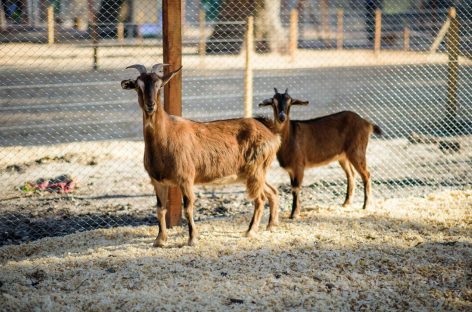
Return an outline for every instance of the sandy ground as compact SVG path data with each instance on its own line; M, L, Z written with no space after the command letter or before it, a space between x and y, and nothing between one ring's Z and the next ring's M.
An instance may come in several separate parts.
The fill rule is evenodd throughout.
M152 310L172 311L187 310L285 310L386 311L406 311L443 310L470 311L472 307L472 227L472 190L435 193L422 198L414 197L390 199L378 202L376 210L342 209L337 206L313 205L305 208L299 221L288 220L284 214L279 227L273 232L262 231L254 240L241 237L249 222L249 215L197 222L201 240L196 247L186 247L187 231L186 227L177 227L170 230L167 248L160 249L151 247L157 231L155 226L125 227L97 230L60 237L43 239L27 244L0 247L0 311L42 310L57 311Z
M448 58L446 53L436 53L409 51L384 50L377 54L370 50L309 50L299 49L294 60L290 56L276 53L266 54L254 54L253 59L253 69L276 69L311 68L349 66L372 66L430 64L447 64ZM0 45L0 65L3 70L13 69L18 70L22 69L47 71L74 71L91 70L93 59L93 49L89 46L69 44L47 45L48 44L12 43ZM103 46L98 49L98 69L122 69L123 65L135 63L146 64L153 64L162 60L162 48L149 45L138 46L110 47ZM184 68L189 69L225 70L232 69L243 69L245 65L244 54L234 55L209 55L202 57L197 54L196 48L186 47L183 50L184 55L182 60ZM461 57L458 62L462 65L472 65L472 60Z

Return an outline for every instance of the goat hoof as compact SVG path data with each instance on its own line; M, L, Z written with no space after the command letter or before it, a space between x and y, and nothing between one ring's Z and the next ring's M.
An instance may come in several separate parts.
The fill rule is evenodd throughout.
M348 208L351 204L350 202L345 203L347 202L343 203L342 207L344 208Z
M300 219L300 214L293 214L289 217L291 218L289 219L296 220Z
M198 242L199 241L195 238L192 239L191 237L188 241L188 246L196 246Z
M153 247L164 247L165 245L165 240L161 239L156 239L153 244Z
M250 230L246 232L245 236L248 238L252 238L256 237L256 232L252 230Z
M266 230L272 232L274 231L277 225L275 224L271 224L267 226Z

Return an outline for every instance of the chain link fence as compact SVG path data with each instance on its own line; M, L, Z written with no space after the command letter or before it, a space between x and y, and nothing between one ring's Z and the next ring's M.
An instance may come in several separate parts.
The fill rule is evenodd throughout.
M472 108L472 29L470 1L414 0L410 1L366 0L187 0L183 2L183 117L202 121L244 116L246 60L245 42L248 17L254 16L254 44L250 106L254 115L272 116L272 112L256 105L273 94L273 88L288 89L292 97L309 100L309 106L292 108L291 119L308 119L344 110L352 110L381 127L385 135L370 139L368 161L373 180L373 193L376 200L399 196L421 196L441 190L470 188L472 179ZM119 81L136 77L135 71L123 68L138 63L148 66L162 62L162 2L154 0L53 0L2 0L0 11L0 68L2 78L0 82L0 245L23 242L45 237L105 227L157 223L154 213L155 198L142 164L143 150L141 115L135 94L121 90ZM346 179L339 164L333 164L306 171L301 205L341 205L346 188ZM248 212L252 209L241 187L212 188L198 187L196 219ZM281 190L281 209L287 211L291 204L289 176L275 163L267 178ZM362 202L362 186L358 184L354 207L360 209Z

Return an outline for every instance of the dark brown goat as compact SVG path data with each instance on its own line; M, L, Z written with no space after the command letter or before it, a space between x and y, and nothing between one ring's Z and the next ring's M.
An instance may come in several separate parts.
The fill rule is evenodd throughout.
M361 176L364 184L364 210L369 206L371 198L371 181L366 159L366 149L372 132L381 136L381 128L367 121L354 112L346 111L310 120L290 120L289 113L292 105L307 105L309 101L303 101L291 98L286 90L284 94L279 93L275 88L275 95L271 98L263 101L259 106L273 106L275 124L282 137L282 143L277 155L280 166L284 168L290 176L293 199L291 218L297 218L300 213L300 208L299 194L303 180L305 168L319 167L337 160L347 175L347 192L343 207L351 204L355 183L354 179L356 170Z
M250 118L204 122L197 122L167 114L160 102L160 90L181 68L166 75L157 72L164 64L156 64L149 74L143 65L134 65L127 68L137 68L140 73L136 80L125 80L121 82L122 88L137 91L138 101L143 113L143 127L145 147L144 156L144 166L150 177L157 196L157 214L159 222L159 233L153 246L163 246L167 238L165 218L168 186L178 186L183 194L184 209L189 228L189 245L194 245L198 239L193 218L193 210L195 198L193 191L194 184L242 182L246 184L248 195L255 202L254 214L246 236L254 236L257 231L262 214L264 201L268 198L270 209L268 230L278 224L278 197L277 190L265 181L266 173L273 160L280 145L280 136L272 132L269 127L273 123L267 120L258 120Z

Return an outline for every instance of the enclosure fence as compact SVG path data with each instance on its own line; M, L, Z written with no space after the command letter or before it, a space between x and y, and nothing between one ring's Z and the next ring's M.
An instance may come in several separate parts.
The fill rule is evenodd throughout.
M307 107L292 107L291 119L309 119L344 110L352 110L382 128L384 136L373 136L369 144L368 157L375 199L380 200L398 196L424 196L441 190L470 188L472 183L472 12L469 1L255 0L187 0L182 2L183 56L183 117L200 121L262 115L272 117L272 111L257 105L274 95L273 88L286 89L292 97L311 101ZM135 93L120 89L120 80L136 78L137 72L125 67L141 63L149 68L156 63L162 63L162 2L157 0L27 1L2 0L0 10L0 188L0 245L29 241L39 238L104 227L155 223L155 198L143 165L142 118ZM346 187L344 172L337 163L306 171L301 201L324 205L339 205L342 201ZM250 209L242 190L198 188L197 217L229 214L243 206ZM291 204L289 176L274 162L267 179L281 190L281 208L286 211ZM354 206L361 209L362 187L359 180ZM212 204L213 198L227 198Z

